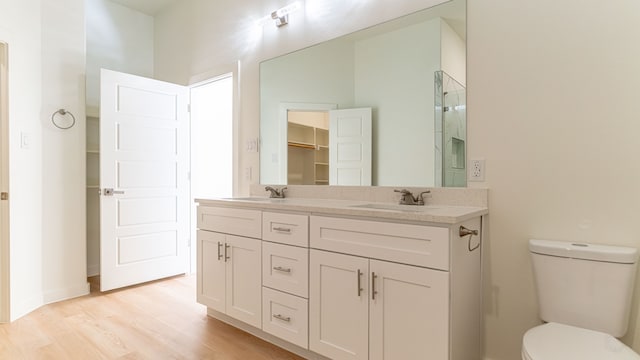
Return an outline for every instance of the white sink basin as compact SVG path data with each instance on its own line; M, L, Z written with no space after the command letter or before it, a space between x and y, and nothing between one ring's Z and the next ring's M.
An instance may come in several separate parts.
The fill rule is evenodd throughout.
M352 205L351 207L357 208L376 209L381 210L411 212L426 212L438 209L438 208L430 206L410 205L391 204L381 203L368 203L370 204Z

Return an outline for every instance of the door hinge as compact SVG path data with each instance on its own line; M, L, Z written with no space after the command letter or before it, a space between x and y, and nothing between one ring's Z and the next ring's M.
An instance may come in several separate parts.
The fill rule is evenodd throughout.
M190 247L191 247L191 238L188 238L187 242L187 246Z
M191 104L187 104L187 112L191 113Z
M8 200L9 195L8 192L1 192L0 195L0 200Z

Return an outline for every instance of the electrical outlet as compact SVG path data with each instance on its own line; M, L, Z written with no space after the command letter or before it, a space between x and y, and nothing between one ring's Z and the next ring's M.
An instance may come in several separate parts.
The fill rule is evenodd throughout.
M250 167L245 167L244 172L244 177L246 181L250 181L252 178L252 168Z
M470 160L469 175L468 181L484 181L485 177L485 160L483 159L472 159L474 160Z
M246 141L246 148L247 152L251 153L255 153L259 151L259 138L253 138Z

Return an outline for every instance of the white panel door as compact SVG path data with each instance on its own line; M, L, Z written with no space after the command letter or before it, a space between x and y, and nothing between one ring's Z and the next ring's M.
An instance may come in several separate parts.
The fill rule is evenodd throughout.
M189 139L188 110L189 89L178 85L102 69L101 74L100 138L100 183L102 190L100 205L101 267L101 290L104 291L180 274L186 271L189 205L188 164ZM113 189L112 194L106 189Z
M372 291L376 295L370 297L370 360L423 359L449 359L449 320L448 301L449 291L448 272L374 260L370 260L370 270L372 279Z
M329 141L329 170L330 174L329 181L330 185L371 185L372 164L372 113L371 108L359 108L355 109L330 110Z
M356 360L368 360L368 259L316 250L310 250L310 257L309 332L309 348L313 351L335 360L347 359Z

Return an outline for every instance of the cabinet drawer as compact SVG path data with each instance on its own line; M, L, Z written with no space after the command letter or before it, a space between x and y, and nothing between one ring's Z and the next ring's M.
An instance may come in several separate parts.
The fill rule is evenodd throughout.
M262 221L263 227L262 232L264 240L305 247L308 247L308 216L268 212L264 212Z
M449 228L373 221L315 216L310 216L310 246L314 248L414 265L444 270L449 270Z
M263 287L263 316L262 327L263 331L290 342L303 348L308 349L308 300Z
M262 228L261 224L262 218L260 210L238 209L233 208L215 207L199 206L197 212L198 216L197 221L197 225L199 229L219 232L229 234L257 238L261 238L261 234Z
M263 285L275 289L306 298L308 297L308 250L309 249L272 243L264 241L262 249L262 279Z

